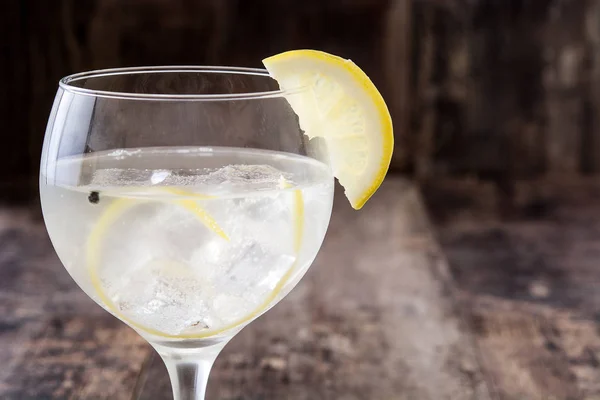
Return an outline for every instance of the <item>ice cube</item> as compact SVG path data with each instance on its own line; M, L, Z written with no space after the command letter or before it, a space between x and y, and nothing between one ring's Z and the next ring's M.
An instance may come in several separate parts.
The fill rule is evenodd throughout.
M158 184L164 181L171 173L170 171L166 170L154 170L150 179L151 179L151 183L154 185Z
M241 296L233 294L218 294L211 303L212 312L222 323L224 325L236 322L252 313L255 309L257 307Z
M190 329L211 329L214 325L214 321L211 317L207 300L214 297L215 292L210 282L194 274L192 270L185 264L172 260L159 260L155 259L138 269L133 273L124 273L118 282L113 282L109 295L122 313L137 323L149 328L156 329L167 334L177 334Z
M233 322L240 317L255 310L273 291L281 279L294 264L296 259L294 255L283 253L267 247L255 240L246 237L245 240L228 242L217 239L205 244L194 253L191 263L197 275L205 276L213 282L215 292L224 297L217 297L209 300L209 306L216 317L227 322ZM236 306L232 306L232 301Z

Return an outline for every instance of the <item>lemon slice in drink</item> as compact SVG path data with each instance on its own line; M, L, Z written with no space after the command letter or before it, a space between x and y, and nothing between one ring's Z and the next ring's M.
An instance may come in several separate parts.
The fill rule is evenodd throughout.
M276 300L285 286L289 281L296 269L297 259L282 276L273 289L254 310L239 319L218 328L194 332L175 334L170 334L139 323L123 313L120 308L107 293L101 278L102 260L102 247L112 226L126 213L135 207L144 203L144 201L122 197L114 199L96 221L87 239L86 246L86 263L91 284L99 300L110 312L139 331L161 337L175 339L197 339L211 337L241 326L260 315ZM229 237L212 216L198 204L198 200L206 200L212 197L174 188L166 187L159 187L145 189L180 196L186 199L167 200L187 211L212 232L225 240L229 241ZM304 227L304 201L301 189L293 190L292 207L293 248L297 257L300 251ZM188 266L174 260L165 259L155 264L154 269L161 270L164 275L168 275L183 279L195 279ZM284 189L289 189L291 185L285 185Z
M393 150L393 131L391 118L383 98L366 74L351 61L324 52L312 50L294 50L270 57L262 61L271 76L277 80L281 89L289 91L286 98L299 118L300 126L309 138L321 137L325 139L329 160L334 174L345 189L345 193L353 208L360 209L380 186L388 170ZM309 90L293 90L305 87Z

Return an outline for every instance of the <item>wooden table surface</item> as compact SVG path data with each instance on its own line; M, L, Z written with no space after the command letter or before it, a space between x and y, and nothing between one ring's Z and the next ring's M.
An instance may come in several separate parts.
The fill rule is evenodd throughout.
M317 260L298 286L280 304L246 328L229 343L215 364L209 382L208 399L276 399L475 400L600 399L600 345L598 315L577 311L581 303L600 304L600 289L595 291L593 262L579 267L587 272L570 278L556 266L540 278L531 271L548 261L541 250L529 252L539 238L553 242L559 255L552 263L570 263L574 252L600 252L583 233L600 238L600 213L573 222L571 228L541 222L521 230L499 222L493 227L449 222L435 232L430 223L419 191L404 179L390 178L361 212L353 212L339 192L327 237ZM156 354L135 332L94 304L71 280L54 253L38 213L24 209L2 209L0 219L0 399L171 399L167 372ZM453 263L451 269L436 239L438 234ZM521 281L511 283L514 271ZM507 244L525 248L517 252ZM586 232L577 231L584 224Z

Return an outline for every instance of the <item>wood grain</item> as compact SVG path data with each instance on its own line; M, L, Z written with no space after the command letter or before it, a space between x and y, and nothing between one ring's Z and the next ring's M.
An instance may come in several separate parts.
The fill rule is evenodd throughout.
M413 0L394 0L390 4L385 23L383 62L387 85L381 89L388 102L394 125L395 131L394 156L394 166L398 169L402 169L411 164L410 156L411 140L410 134L411 124L413 88L411 82L415 75L412 67L413 61Z
M0 326L0 362L3 367L0 372L0 398L13 400L56 399L115 399L133 391L141 365L151 349L137 334L93 303L72 281L54 253L38 213L22 210L2 209L0 215L0 308L2 315Z
M590 63L591 61L589 87L591 100L586 110L591 124L589 128L585 131L584 142L584 168L589 171L594 172L600 171L600 139L595 133L600 131L600 2L595 4L591 4L586 15L585 26L585 31L587 39L587 45L590 52Z
M585 97L580 95L580 91L586 83L586 77L584 65L586 53L584 34L585 7L570 7L565 3L557 1L552 4L548 10L549 15L547 24L543 50L546 55L546 67L543 72L543 79L546 102L545 101L547 119L546 138L546 156L549 174L567 174L581 170L583 125L587 122L584 116L584 107Z
M4 49L0 72L5 78L5 94L0 101L0 119L6 132L5 144L0 151L0 186L11 180L35 185L43 134L59 77L84 70L127 66L176 64L258 66L265 56L296 48L317 48L352 59L372 78L387 100L396 128L396 148L393 168L423 177L470 176L509 180L530 179L549 174L577 176L583 173L597 173L600 130L598 125L600 53L598 27L600 0L573 1L557 0L453 0L379 0L299 1L259 0L249 3L240 1L130 0L125 5L115 0L91 0L83 3L72 0L25 0L0 4L0 45Z
M295 290L277 306L245 329L229 343L215 364L210 380L208 398L221 399L453 399L488 399L487 386L483 379L469 333L461 322L453 296L454 290L444 258L435 242L419 195L414 186L401 179L389 179L361 212L354 212L339 191L326 243L314 265ZM0 397L11 399L132 399L171 398L170 385L162 362L142 339L91 301L75 287L54 255L42 225L27 212L0 212L0 232L2 279L0 285L3 308L0 361L3 366L0 382Z
M446 265L434 241L417 192L406 181L390 179L360 213L354 212L339 192L325 245L311 269L294 291L276 307L247 327L229 343L215 364L209 383L208 398L231 399L482 399L488 398L469 339L455 312ZM139 399L168 398L170 391L165 369L160 360L154 358Z
M543 181L525 184L515 190L517 208L508 216L499 211L495 193L485 186L452 184L434 195L445 202L428 201L437 218L442 246L449 258L451 268L459 289L459 303L474 337L484 374L494 398L502 400L595 399L600 397L600 364L598 360L600 341L600 297L598 289L600 274L597 264L599 254L598 237L600 230L600 186L593 180L577 181Z

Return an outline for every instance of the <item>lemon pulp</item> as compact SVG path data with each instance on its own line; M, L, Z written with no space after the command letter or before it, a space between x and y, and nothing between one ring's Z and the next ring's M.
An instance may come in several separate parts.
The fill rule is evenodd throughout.
M334 175L345 189L345 193L353 208L360 209L381 185L390 165L394 144L392 121L387 107L383 98L373 83L363 71L351 61L324 52L313 50L293 50L266 58L263 63L271 76L276 79L290 105L299 118L300 126L309 138L324 138L326 145L326 152ZM309 90L294 90L301 87Z

